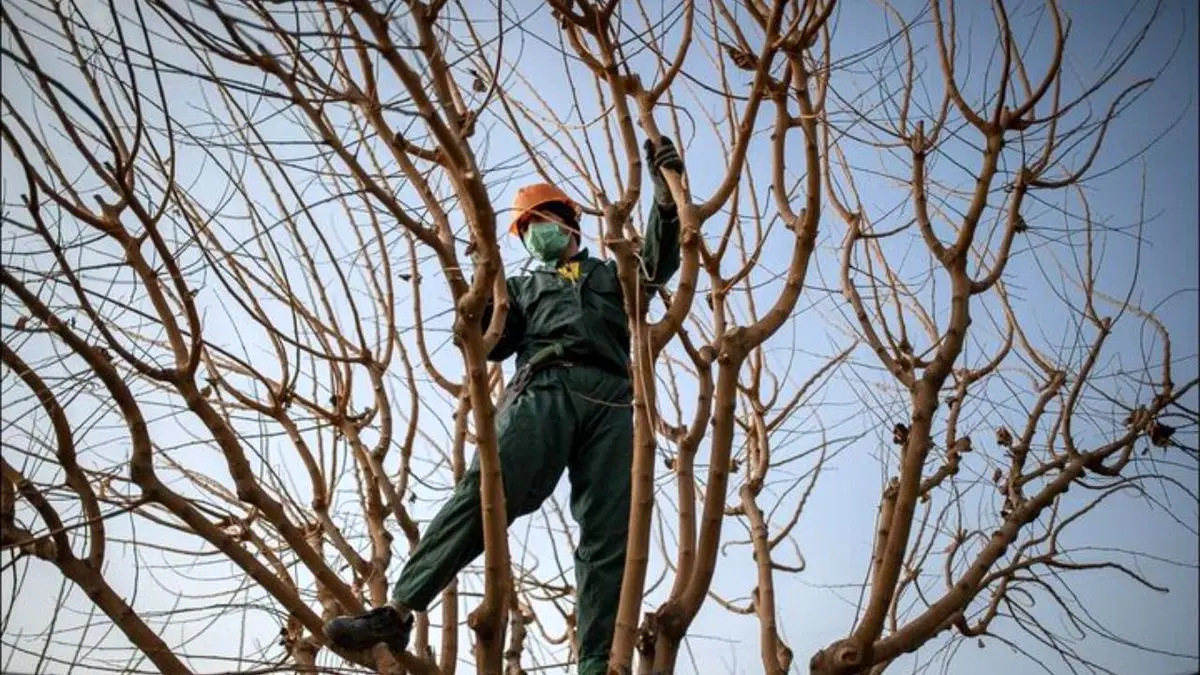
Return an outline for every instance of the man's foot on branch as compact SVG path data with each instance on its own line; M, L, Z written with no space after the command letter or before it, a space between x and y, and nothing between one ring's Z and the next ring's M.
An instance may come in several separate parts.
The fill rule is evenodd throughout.
M411 633L413 622L412 614L399 611L391 605L384 605L361 614L337 617L325 625L324 630L326 636L335 646L348 651L364 651L384 642L397 657L405 652Z

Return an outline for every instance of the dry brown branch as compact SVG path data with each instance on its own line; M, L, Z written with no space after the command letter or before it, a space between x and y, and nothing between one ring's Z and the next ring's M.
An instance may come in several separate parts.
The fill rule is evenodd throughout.
M1105 192L1148 200L1154 184L1108 150L1158 86L1135 55L1156 47L1167 6L1133 9L1109 52L1092 55L1065 7L935 2L926 8L813 0L638 2L551 0L546 3L200 2L86 3L29 1L0 7L3 262L0 266L4 414L0 504L5 670L219 672L536 673L580 666L580 535L559 491L536 513L512 524L500 473L495 404L511 372L488 359L516 310L506 278L526 271L522 242L506 236L512 192L526 182L553 181L581 203L588 255L615 262L628 321L634 456L631 511L608 673L716 672L730 655L779 675L807 666L816 675L944 668L964 640L999 641L1044 670L1107 672L1093 639L1158 654L1092 615L1088 574L1122 581L1153 595L1170 586L1142 565L1168 556L1111 543L1102 524L1127 508L1194 535L1198 379L1187 326L1141 282L1142 253L1156 233L1142 203L1128 209ZM408 654L334 652L321 628L331 618L384 604L437 507L465 476L472 451L480 469L482 552L417 616ZM665 287L648 282L650 175L641 143L672 139L687 168L662 174L679 220L678 269ZM848 628L842 639L821 646L809 631L811 617ZM42 598L58 586L61 601L42 613Z

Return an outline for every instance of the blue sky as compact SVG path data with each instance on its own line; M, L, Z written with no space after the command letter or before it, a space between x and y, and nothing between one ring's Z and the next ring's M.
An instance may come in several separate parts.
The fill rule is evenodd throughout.
M1145 44L1112 85L1099 92L1094 112L1099 115L1120 88L1167 66L1155 83L1114 126L1096 168L1111 167L1136 154L1130 167L1088 183L1091 213L1116 228L1137 221L1142 168L1146 169L1145 227L1135 300L1158 311L1174 337L1179 383L1195 375L1197 210L1196 11L1188 4L1168 1ZM777 438L777 457L799 455L816 447L823 427L829 438L857 437L826 464L796 532L806 571L776 579L781 625L800 673L812 652L849 631L867 562L880 487L887 477L879 459L896 405L874 408L872 401L892 401L866 352L856 358L866 382L843 372L796 419L794 432ZM1177 673L1195 664L1198 635L1196 505L1176 495L1166 508L1186 525L1179 526L1145 500L1117 497L1080 522L1070 541L1108 547L1128 547L1185 563L1181 566L1137 559L1151 581L1171 588L1170 594L1151 593L1113 575L1080 573L1071 584L1085 606L1118 635L1170 652L1192 655L1191 660L1141 652L1089 637L1093 657L1117 673ZM784 398L815 369L821 358L845 346L848 315L838 293L836 257L846 227L830 212L823 217L818 254L796 314L767 345L769 362L785 383ZM1074 328L1053 291L1070 292L1056 267L1072 263L1061 243L1060 200L1030 211L1031 236L1018 243L1008 276L1031 338L1043 345L1071 344ZM709 602L695 622L680 671L759 673L756 620L732 615ZM119 588L138 589L138 607L167 608L185 591L184 605L201 604L200 594L230 590L223 565L148 572L156 557L144 560L139 578L123 549L113 549L108 575ZM1073 17L1067 91L1094 76L1098 64L1111 60L1115 33L1127 38L1153 5L1141 3L1127 19L1098 3L1072 2L1063 7ZM518 70L556 114L565 115L572 108L559 59L533 36L554 36L543 12L510 37L508 54L521 53ZM449 479L440 455L449 437L449 407L435 386L424 380L420 394L428 443L418 447L414 468L422 480L417 516L427 518ZM939 641L897 662L889 672L905 672L930 660L940 672L993 674L1035 672L1029 662L994 640L961 642L953 661L943 668ZM716 104L703 97L686 101L681 134L694 193L706 196L721 176L723 155L702 115ZM279 629L260 612L227 613L203 630L179 623L163 632L168 641L196 636L189 648L212 655L226 654L231 630L249 643L268 644ZM861 199L880 230L889 229L890 209L906 199L893 183L869 178L874 169L903 174L905 166L849 141L847 158L858 170ZM877 44L885 32L878 6L844 4L837 13L837 59ZM503 209L528 170L498 168L520 152L514 138L492 120L485 164L495 170L494 204ZM553 553L542 513L513 526L514 558L545 577ZM195 146L183 151L186 183L197 199L214 208L229 191L228 179ZM1120 296L1135 268L1134 246L1126 233L1108 235L1099 287ZM713 590L740 603L753 586L747 546L733 547L719 559ZM960 30L990 36L971 43L972 74L959 78L968 94L980 88L992 47L986 13L960 7ZM755 276L760 309L773 299L779 285L773 275L786 267L790 241L776 223ZM1108 367L1138 366L1148 337L1131 319L1110 345ZM839 92L875 101L881 95L867 68L885 57L877 53L863 65L837 75ZM176 78L185 93L171 96L174 115L199 126L206 119L200 94L212 93ZM342 252L355 247L342 211L319 206L312 215ZM202 296L210 334L248 328L220 298ZM929 264L922 250L906 240L886 248L904 274L917 274ZM939 176L961 182L954 160L975 166L966 132L939 161ZM441 333L428 333L436 365L447 374L461 371L457 355ZM196 424L162 419L151 428L164 447L184 442ZM56 573L40 566L21 593L48 598L58 591ZM760 200L766 197L767 141L757 140L749 161ZM89 433L94 452L120 458L119 433L101 428ZM301 135L294 121L263 116L258 129L276 140ZM813 467L811 455L772 472L778 492ZM428 312L446 308L446 296L428 263L423 298ZM263 441L264 462L281 471L296 462L284 443ZM223 461L198 447L185 455L191 467L224 476ZM355 530L353 482L342 482L340 524ZM44 626L47 606L23 603L17 613L20 625ZM926 20L914 30L927 67L933 68L932 28ZM706 55L696 52L688 70L700 82L716 81ZM511 274L524 263L520 244L505 236L501 245ZM1037 2L1010 8L1013 24L1026 27L1037 20ZM244 206L236 196L221 211L233 238ZM965 461L964 475L986 475L991 471L980 452ZM334 188L307 182L298 202L315 202ZM271 353L259 334L248 351L270 368ZM3 190L7 204L24 188L6 169ZM596 111L591 84L586 79L576 92L588 111ZM934 70L922 76L931 98L937 102L941 77ZM410 301L400 294L396 322L410 322ZM728 520L722 541L742 539L744 528ZM186 541L157 527L139 534L179 543ZM659 474L660 504L674 491L668 476ZM1029 67L1034 78L1046 53L1035 49ZM262 196L262 179L247 175L251 195ZM549 150L548 161L569 175L570 167ZM650 580L657 579L664 561L653 554ZM308 499L300 471L293 471L302 503ZM95 409L81 402L71 413L82 419ZM694 388L681 385L686 415ZM788 494L779 513L788 512L799 491ZM396 406L409 406L402 388L396 386ZM69 605L85 608L86 598L75 592ZM662 586L650 594L650 608L666 593ZM1000 633L1022 642L1020 634L998 624ZM402 242L391 251L395 261L406 258ZM365 296L360 268L353 293ZM972 493L970 512L988 498ZM668 130L668 113L660 109L658 123ZM966 359L979 360L988 352L969 350ZM919 6L900 6L906 16L917 15ZM993 421L984 415L974 422L986 430ZM210 671L223 667L215 658L203 664ZM602 142L602 133L591 125L592 142ZM1195 471L1181 470L1183 479L1195 482ZM565 505L566 481L555 495ZM937 311L948 304L943 286ZM404 555L398 548L394 575ZM10 579L1 588L11 598Z

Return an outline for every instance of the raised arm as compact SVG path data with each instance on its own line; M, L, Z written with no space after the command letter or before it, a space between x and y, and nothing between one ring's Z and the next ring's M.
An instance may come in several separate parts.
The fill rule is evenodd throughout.
M654 204L649 216L641 253L643 278L646 284L648 293L653 293L673 276L680 266L679 217L674 201L661 172L663 168L683 173L684 165L673 143L669 138L663 137L657 146L648 138L643 145L654 188Z
M524 337L526 326L526 317L517 299L515 278L506 278L506 286L509 298L509 306L506 318L504 330L500 338L487 356L488 360L498 362L505 360L515 353ZM481 322L485 328L489 323L494 310L494 298L489 298L482 313Z

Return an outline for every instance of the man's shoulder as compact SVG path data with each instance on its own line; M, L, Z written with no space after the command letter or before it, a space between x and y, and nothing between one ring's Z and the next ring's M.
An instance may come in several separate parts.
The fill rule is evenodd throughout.
M528 271L522 271L518 273L510 275L506 275L506 283L511 291L520 289L529 284L532 276Z
M535 269L528 269L507 277L506 280L510 294L519 296L529 292L544 284L546 275Z
M612 258L605 259L590 257L584 260L585 271L588 270L599 268L610 270L615 272L616 268L616 261Z

